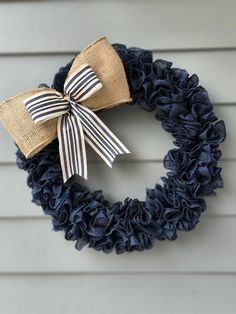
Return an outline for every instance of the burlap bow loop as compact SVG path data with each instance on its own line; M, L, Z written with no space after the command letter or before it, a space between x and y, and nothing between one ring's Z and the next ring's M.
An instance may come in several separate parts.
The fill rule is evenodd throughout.
M118 55L113 48L105 38L100 38L78 54L73 63L65 81L63 95L52 88L39 88L26 91L11 98L0 104L0 118L6 128L16 143L27 158L32 157L57 137L59 141L59 151L64 183L75 173L87 179L87 164L85 146L86 140L90 145L110 167L115 157L119 154L129 153L129 151L98 117L93 111L114 106L131 101L128 85L123 65Z

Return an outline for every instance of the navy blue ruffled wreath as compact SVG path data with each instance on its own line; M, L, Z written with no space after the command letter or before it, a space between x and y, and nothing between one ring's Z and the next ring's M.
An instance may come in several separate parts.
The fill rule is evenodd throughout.
M91 192L89 188L71 180L63 184L58 151L58 144L56 140L27 161L21 151L17 150L17 165L28 172L27 183L32 190L33 202L42 207L45 214L50 215L52 219L54 230L64 230L66 240L76 241L76 248L80 250L86 245L99 251L110 252L115 248L117 253L129 252L136 250L140 251L152 248L155 239L160 240L175 240L177 236L177 230L190 231L195 227L199 220L201 214L206 208L204 197L214 195L214 189L223 187L221 168L216 165L222 155L218 145L224 141L226 135L224 122L218 120L213 111L213 107L209 99L207 91L199 85L199 81L196 75L189 76L187 70L172 68L172 63L162 60L153 61L152 52L138 48L129 48L120 44L113 45L124 65L130 89L134 104L147 111L155 111L156 118L161 121L163 128L168 132L172 133L176 147L168 152L164 159L164 165L169 171L166 176L162 178L163 184L147 190L145 201L127 198L122 202L111 203L104 198L102 191ZM59 70L55 77L52 87L62 92L65 79L72 62Z

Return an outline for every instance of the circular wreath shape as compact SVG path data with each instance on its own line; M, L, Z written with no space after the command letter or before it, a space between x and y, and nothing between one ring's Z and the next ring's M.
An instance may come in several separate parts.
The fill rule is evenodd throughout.
M54 230L64 230L66 240L76 241L75 248L80 250L86 245L96 250L108 253L115 249L118 254L125 252L138 251L152 248L155 240L176 240L178 231L191 231L199 221L200 215L206 208L205 196L215 195L214 189L223 188L223 181L221 175L221 168L216 165L222 155L218 145L225 140L226 134L224 122L218 120L213 111L213 107L209 99L207 91L200 85L197 75L190 76L186 70L172 67L172 63L160 59L153 61L152 52L139 48L128 48L120 43L113 46L123 63L134 104L147 111L153 111L165 130L173 135L176 148L169 150L165 157L163 162L168 171L165 177L162 177L163 184L158 184L153 188L147 189L145 201L127 198L122 202L112 203L105 199L101 190L93 192L87 187L70 179L64 185L60 165L57 139L32 158L26 159L20 150L17 151L17 165L28 172L27 184L32 190L32 201L43 208L44 213L51 216ZM62 93L64 82L73 60L69 64L61 68L55 76L52 87Z

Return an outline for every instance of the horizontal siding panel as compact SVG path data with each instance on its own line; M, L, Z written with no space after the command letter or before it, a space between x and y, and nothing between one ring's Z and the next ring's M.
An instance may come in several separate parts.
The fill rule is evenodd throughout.
M232 103L236 102L236 97L234 91L234 87L236 68L236 51L194 51L186 52L182 51L176 52L160 52L154 52L154 59L163 59L174 62L172 66L187 69L190 74L197 73L200 79L200 82L209 92L210 97L213 103ZM0 93L0 99L2 100L12 96L26 89L37 87L39 83L43 82L50 85L54 75L60 67L68 63L74 56L74 54L56 55L38 55L28 55L0 56L0 69L1 67L0 84L1 88ZM23 80L22 73L24 74Z
M136 106L124 105L111 109L113 110L104 110L99 116L130 150L131 154L120 156L119 155L118 160L162 160L170 148L174 148L173 139L171 135L163 130L160 122L155 119L154 113L145 112ZM236 159L236 145L232 145L235 141L234 135L236 131L235 117L236 113L236 106L230 105L225 105L223 106L215 106L215 111L219 118L225 120L227 131L227 141L221 146L223 151L223 159ZM4 142L4 149L0 149L0 162L15 162L15 153L16 149L11 138L0 122L0 137L3 144ZM100 160L100 158L89 148L89 160Z
M204 216L195 230L189 233L180 233L178 240L171 242L156 242L156 246L152 250L141 253L137 252L121 255L100 253L90 249L85 249L79 252L74 249L74 242L66 241L62 232L53 232L51 229L51 221L43 219L0 220L0 240L1 254L0 273L8 273L57 272L71 272L88 273L113 272L117 273L122 272L220 272L236 272L236 252L235 247L236 235L235 231L236 227L236 218L228 217L208 217Z
M157 182L161 183L160 177L165 175L166 171L161 162L121 162L114 164L112 170L103 163L89 163L88 184L92 190L103 189L105 197L112 201L122 201L128 196L132 198L138 198L141 200L145 200L145 187L153 188ZM41 208L31 203L31 191L26 184L26 173L12 165L0 166L1 179L0 182L0 217L43 217ZM235 205L236 201L235 187L236 165L235 161L226 161L221 163L223 170L223 174L225 186L224 190L218 190L217 197L207 198L208 208L207 213L211 215L236 215L236 209ZM14 197L8 196L13 194Z
M49 85L51 85L54 75L62 65L63 66L68 63L74 56L74 54L69 55L64 55L60 56L56 55L46 55L24 56L0 56L0 69L1 67L0 82L1 86L0 97L1 101L5 100L6 98L11 97L22 91L37 87L41 83L46 83Z
M24 314L28 313L39 314L45 313L56 314L73 314L77 312L88 314L94 313L99 314L112 314L129 313L128 309L132 309L132 313L140 314L147 313L155 313L158 308L158 313L167 314L200 314L210 314L214 304L214 314L234 314L236 305L235 296L236 280L235 276L206 275L202 276L186 275L182 276L178 275L165 276L156 274L150 275L98 275L92 276L88 275L80 276L76 275L68 276L5 276L0 278L0 292L1 296L0 311L5 314Z
M214 9L210 0L189 1L185 0L175 1L157 1L153 0L143 1L94 1L62 2L13 2L4 2L0 4L0 32L1 44L0 53L17 52L46 51L68 51L80 49L99 36L106 35L114 41L156 49L184 49L223 47L236 47L235 28L235 14L236 4L234 0L222 1L218 0L214 1ZM90 19L94 23L88 23L88 15Z

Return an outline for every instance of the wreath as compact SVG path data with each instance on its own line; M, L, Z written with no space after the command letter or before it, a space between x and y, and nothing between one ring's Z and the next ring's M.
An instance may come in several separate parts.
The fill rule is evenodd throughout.
M155 240L176 240L178 231L190 231L196 226L202 213L206 210L205 196L215 196L214 190L223 187L221 169L217 164L221 156L219 145L226 137L224 122L216 117L207 92L199 83L197 75L190 76L186 70L172 67L172 63L160 59L153 61L152 52L139 48L129 48L121 44L110 45L104 37L89 46L67 65L59 69L50 88L44 84L34 91L27 91L0 104L0 118L18 146L17 157L17 167L28 172L27 184L32 190L33 202L42 207L45 214L51 215L54 231L64 231L66 240L75 241L75 248L80 250L87 245L91 248L108 253L115 249L118 254L125 252L138 251L152 248ZM71 153L69 160L62 160L63 150L72 149L62 145L74 129L63 137L63 133L70 123L63 120L67 113L59 116L58 110L52 120L47 118L48 110L54 106L60 105L60 111L65 110L69 100L76 107L76 98L80 110L71 119L77 115L82 124L84 135L80 142L86 140L106 162L105 157L114 153L111 159L120 153L128 153L126 147L102 124L97 127L96 134L102 144L101 133L107 131L106 135L113 140L113 151L106 147L101 152L89 135L89 117L92 126L101 109L127 102L147 111L154 111L156 119L160 121L164 129L173 135L175 148L168 151L163 162L168 172L162 179L162 183L147 189L145 201L127 198L122 202L112 203L104 198L102 190L92 191L65 171L69 168L78 174L86 167L86 160L77 165L72 159L78 155ZM78 98L78 86L73 93L76 79L84 73L89 77L90 89L96 89L93 95L84 100L83 95ZM118 88L119 98L101 102L109 84L111 93L105 97L111 99ZM21 109L24 123L21 127L10 122L18 117ZM36 137L44 138L44 143L38 141L26 152L27 141L34 142ZM70 88L72 95L71 99L63 96ZM122 71L116 75L112 72L117 66ZM84 86L84 81L78 80L79 87ZM110 57L111 65L105 64ZM117 65L112 59L111 55L116 58ZM39 124L34 121L38 119L42 119ZM25 132L27 122L29 131ZM126 83L121 86L122 79ZM60 118L60 128L57 126Z

